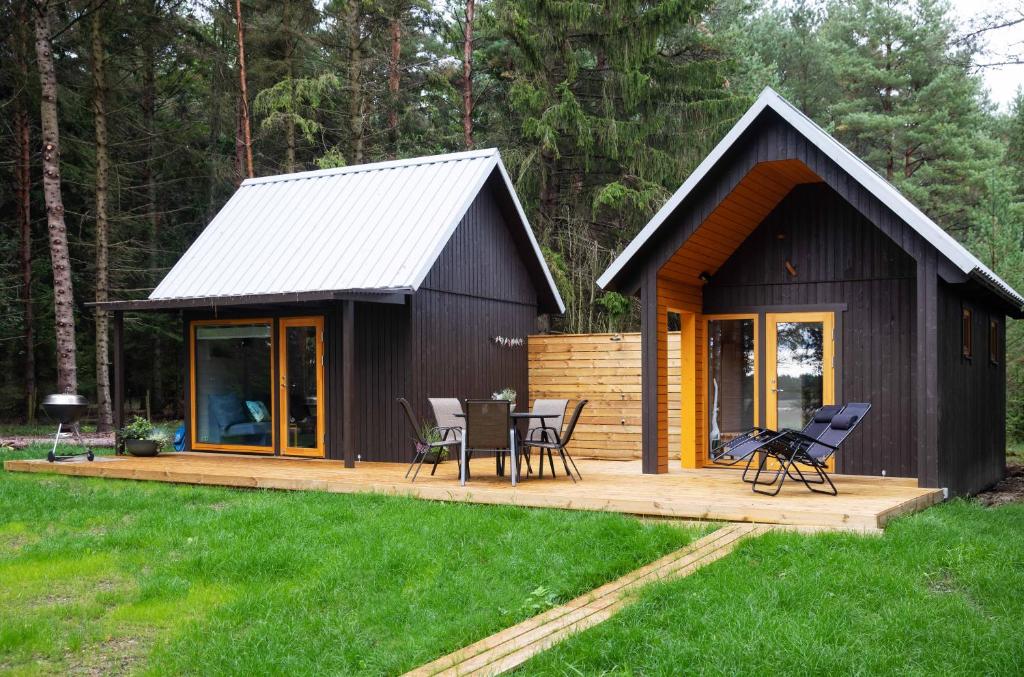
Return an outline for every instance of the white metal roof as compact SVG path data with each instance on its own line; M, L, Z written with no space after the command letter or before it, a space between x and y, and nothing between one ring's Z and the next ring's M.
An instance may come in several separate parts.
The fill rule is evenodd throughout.
M906 198L890 183L775 91L766 87L752 106L608 268L597 280L598 286L605 288L655 233L761 113L769 108L779 115L903 220L965 274L980 276L1015 300L1018 305L1024 305L1024 298Z
M251 179L247 179L148 297L153 300L226 297L330 291L345 292L411 292L418 289L479 191L496 170L505 184L550 290L562 313L565 307L496 148Z

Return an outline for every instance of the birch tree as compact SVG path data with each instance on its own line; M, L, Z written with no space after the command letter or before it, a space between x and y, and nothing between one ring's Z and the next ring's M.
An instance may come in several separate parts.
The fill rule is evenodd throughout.
M106 99L107 86L105 67L105 50L102 32L102 11L96 10L92 15L90 37L91 67L93 84L92 101L94 121L95 155L95 300L101 304L109 299L109 238L108 191L110 164L107 124ZM95 333L96 382L98 411L97 432L107 432L113 428L109 367L109 345L108 312L100 307L95 307Z
M51 27L53 9L51 0L39 0L34 3L35 47L40 81L43 183L44 196L47 215L47 228L53 279L56 346L57 391L62 392L76 392L78 387L73 290L64 208L61 187L57 81L54 63Z

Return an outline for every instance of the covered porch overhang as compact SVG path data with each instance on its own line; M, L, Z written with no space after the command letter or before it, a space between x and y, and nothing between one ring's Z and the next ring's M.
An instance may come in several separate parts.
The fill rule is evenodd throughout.
M331 342L325 342L320 360L324 373L319 380L320 397L327 403L320 411L320 434L325 448L329 442L333 457L341 456L347 468L355 465L357 454L354 442L352 399L344 394L355 392L355 303L406 304L414 289L388 289L384 290L312 291L285 293L156 299L118 300L87 304L110 313L112 329L111 361L112 411L115 430L119 431L126 423L126 400L125 315L131 313L177 313L183 316L183 333L186 343L185 357L186 383L186 430L191 432L195 425L194 412L187 404L191 396L190 380L194 367L191 363L192 336L189 330L190 317L204 314L234 322L240 318L310 316L323 318L319 331L331 337ZM275 441L272 447L277 452L283 445ZM122 442L118 437L115 447L120 451ZM269 408L276 413L278 404ZM227 446L222 451L231 451L233 447Z

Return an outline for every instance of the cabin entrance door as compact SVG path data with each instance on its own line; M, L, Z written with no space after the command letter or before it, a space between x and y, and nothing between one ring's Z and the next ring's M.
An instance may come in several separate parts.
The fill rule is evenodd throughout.
M325 453L323 317L290 317L279 320L279 395L280 411L279 422L280 448L282 454L311 457L324 457Z
M800 430L809 422L815 411L824 405L835 404L834 354L834 316L832 312L766 313L766 427L775 430L786 428Z

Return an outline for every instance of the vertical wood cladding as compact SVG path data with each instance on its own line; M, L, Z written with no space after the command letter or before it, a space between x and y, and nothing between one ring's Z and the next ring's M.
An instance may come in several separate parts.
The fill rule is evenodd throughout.
M358 399L355 405L357 445L364 460L407 461L412 454L412 431L395 401L398 397L408 398L421 421L432 421L427 397L487 398L497 390L508 386L517 390L519 407L528 407L528 353L525 341L536 323L538 291L523 258L522 248L512 235L490 185L479 194L419 289L404 306L358 303L355 322ZM509 348L494 344L493 336L523 338L523 345Z
M917 473L917 451L915 437L912 368L914 359L915 307L915 261L827 185L813 184L795 188L732 255L704 289L704 312L726 312L735 308L815 306L845 304L836 340L839 380L836 400L872 402L873 411L837 456L837 471L844 473L916 477ZM785 269L788 260L798 273L794 277Z
M939 312L938 369L941 398L939 405L939 485L949 487L953 494L974 493L996 482L1003 476L1005 464L1005 317L1002 312L980 301L967 297L954 286L940 284L938 298ZM973 356L969 359L961 355L961 313L964 306L972 310ZM994 364L990 359L989 352L990 319L997 323L997 358Z

